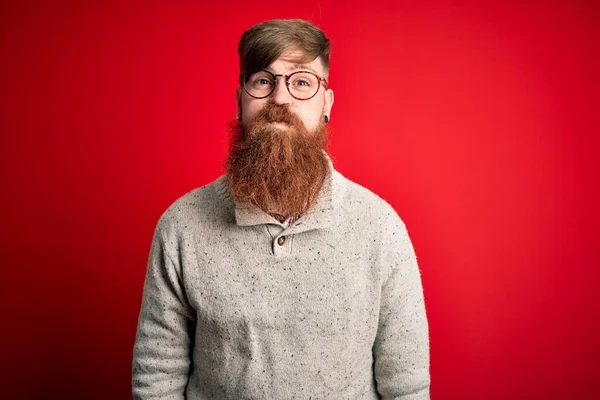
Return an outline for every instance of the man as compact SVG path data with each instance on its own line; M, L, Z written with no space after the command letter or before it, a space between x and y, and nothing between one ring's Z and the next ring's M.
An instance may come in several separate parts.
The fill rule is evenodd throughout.
M237 92L238 118L234 124L226 174L210 184L182 196L159 218L150 253L134 353L133 392L136 399L245 399L429 399L429 331L419 271L406 228L390 205L369 191L343 177L333 166L326 152L328 123L334 101L333 91L328 87L330 43L321 29L302 20L274 20L253 26L243 34L239 46L241 73Z

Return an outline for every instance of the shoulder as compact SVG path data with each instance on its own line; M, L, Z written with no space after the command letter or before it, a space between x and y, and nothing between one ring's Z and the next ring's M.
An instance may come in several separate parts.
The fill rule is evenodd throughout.
M194 226L206 226L207 223L228 218L232 212L232 207L233 203L228 195L224 179L224 174L210 183L191 190L177 198L161 215L157 224L157 228L169 231L176 230L182 230Z
M403 224L398 214L391 204L369 189L343 176L340 172L336 170L333 178L335 187L334 192L335 200L340 208L343 212L352 214L368 216L371 220L370 222L379 226L383 226L390 222Z
M350 227L350 231L358 231L360 236L357 240L367 240L369 246L375 249L375 253L380 255L384 268L380 271L384 281L389 277L395 265L414 258L414 251L405 224L391 204L372 191L359 184L344 177L338 173L333 180L337 179L339 187L345 188L339 199L338 207L339 211L338 220Z

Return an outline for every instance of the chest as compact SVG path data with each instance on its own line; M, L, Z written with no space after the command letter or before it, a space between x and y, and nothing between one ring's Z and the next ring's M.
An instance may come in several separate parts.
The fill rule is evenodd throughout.
M188 297L198 316L199 321L206 321L219 334L230 334L234 330L250 327L261 334L297 330L309 335L328 336L347 335L354 330L364 330L375 325L378 316L380 286L377 259L367 239L353 240L354 246L344 246L348 238L341 235L328 235L323 232L307 232L286 238L286 245L290 246L290 251L282 256L274 256L268 249L274 239L269 233L255 230L223 238L220 247L206 247L199 243L194 252L193 263L185 267L194 269L187 282Z

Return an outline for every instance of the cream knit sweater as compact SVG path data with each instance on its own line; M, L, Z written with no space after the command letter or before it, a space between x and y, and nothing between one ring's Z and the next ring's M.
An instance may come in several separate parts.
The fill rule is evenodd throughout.
M133 359L133 393L135 399L217 399L429 399L429 336L420 275L412 245L404 225L391 206L368 190L348 180L332 168L315 206L309 213L287 227L255 207L233 201L222 176L212 183L184 195L165 211L157 224L150 253Z

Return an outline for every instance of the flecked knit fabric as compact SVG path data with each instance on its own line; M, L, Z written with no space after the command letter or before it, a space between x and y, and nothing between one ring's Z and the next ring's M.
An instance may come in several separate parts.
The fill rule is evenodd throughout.
M419 268L405 226L391 206L371 192L331 170L314 208L287 227L256 207L232 200L223 177L181 197L165 211L157 224L150 253L133 359L133 393L135 399L185 399L231 399L429 399L429 335Z

